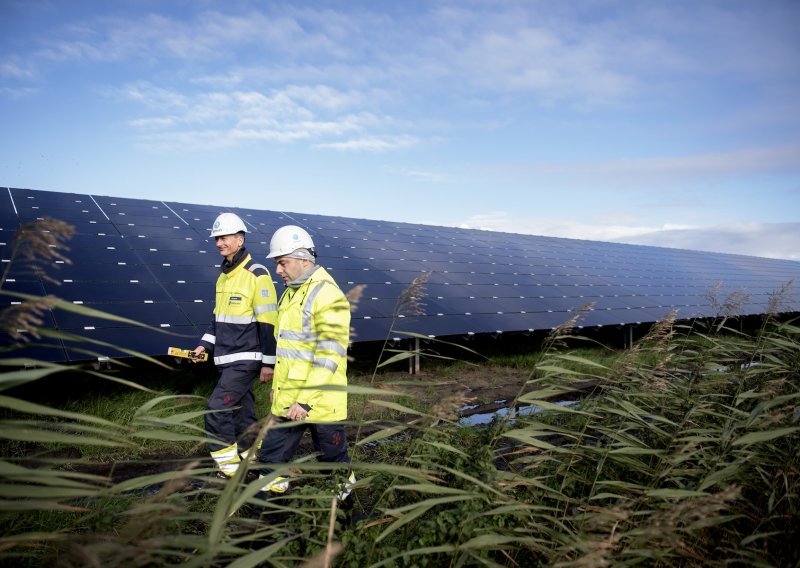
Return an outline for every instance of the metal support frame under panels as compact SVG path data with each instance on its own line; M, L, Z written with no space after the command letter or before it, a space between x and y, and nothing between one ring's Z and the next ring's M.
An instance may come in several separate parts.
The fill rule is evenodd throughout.
M420 342L419 338L409 338L409 344L413 355L409 358L409 374L419 374L420 370Z

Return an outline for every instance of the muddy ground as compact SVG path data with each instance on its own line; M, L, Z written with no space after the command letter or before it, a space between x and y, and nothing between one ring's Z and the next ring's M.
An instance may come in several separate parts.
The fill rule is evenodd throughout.
M441 418L452 420L479 413L493 412L506 406L518 396L531 376L531 371L499 366L475 366L465 365L445 374L422 371L416 374L400 373L391 373L379 376L373 384L377 387L404 393L405 397L415 398L415 406L420 405L431 409L430 413ZM374 418L367 407L364 418ZM364 379L358 377L355 384L364 384ZM403 403L402 396L396 399Z
M454 422L475 415L488 415L506 407L521 393L530 377L530 371L506 367L470 366L466 365L446 374L437 373L424 370L417 374L398 372L382 374L373 379L371 376L354 376L350 383L404 393L399 396L387 396L386 399L411 407L429 409L429 414L438 418ZM160 455L144 456L136 461L109 463L99 462L87 463L80 459L80 451L76 448L68 448L54 453L50 457L76 459L74 470L110 478L113 483L136 477L184 468L193 461L200 460L200 467L211 467L212 463L204 449L199 447L195 455ZM417 416L398 416L397 412L366 402L366 399L381 398L372 395L361 398L366 404L360 404L355 399L351 405L356 407L350 418L354 421L368 422L373 425L360 427L359 436L362 440L379 427L384 420L413 421ZM300 447L299 454L312 451L310 437ZM351 441L355 439L357 426L351 426L348 433Z

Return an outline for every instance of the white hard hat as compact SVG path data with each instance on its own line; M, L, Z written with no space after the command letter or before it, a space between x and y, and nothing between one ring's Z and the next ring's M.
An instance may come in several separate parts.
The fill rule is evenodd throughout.
M241 232L247 232L246 226L240 217L233 213L226 213L219 214L212 227L210 235L211 237L215 237L235 234Z
M314 244L309 234L299 226L291 225L280 227L273 235L270 242L270 251L266 258L273 258L287 255L300 248L309 249L314 255Z

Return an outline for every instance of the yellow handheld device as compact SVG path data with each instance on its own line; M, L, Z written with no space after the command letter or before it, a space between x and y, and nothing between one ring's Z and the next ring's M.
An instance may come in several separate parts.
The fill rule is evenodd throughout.
M207 361L209 355L205 352L199 354L195 354L193 350L183 349L175 347L168 347L168 355L176 356L177 357L186 358L197 361Z

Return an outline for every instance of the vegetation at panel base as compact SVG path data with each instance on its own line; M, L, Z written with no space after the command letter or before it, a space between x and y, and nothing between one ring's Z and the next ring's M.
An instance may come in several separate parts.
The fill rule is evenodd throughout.
M800 325L767 315L754 333L742 332L729 301L716 321L678 323L667 317L625 352L575 350L574 320L555 330L533 354L484 362L486 374L496 376L499 367L516 367L527 374L508 407L533 406L538 412L510 412L481 427L460 427L456 418L471 394L465 390L420 397L430 376L390 382L379 371L384 363L411 355L387 345L372 373L351 383L351 415L361 417L351 441L357 482L349 498L340 503L334 497L345 473L338 470L333 479L308 455L279 470L293 479L290 494L269 497L261 493L256 469L244 467L229 482L215 479L209 460L197 458L206 438L201 426L204 388L185 393L147 383L149 390L112 374L85 369L94 379L120 385L113 396L63 405L21 397L19 387L65 371L62 365L0 358L0 446L0 564L18 566L384 566L577 566L645 564L649 566L796 566L800 561L797 537L800 532ZM91 469L108 455L119 461L157 452L186 455L168 470L124 477ZM464 373L454 361L446 379L451 386ZM420 299L418 283L410 299Z

